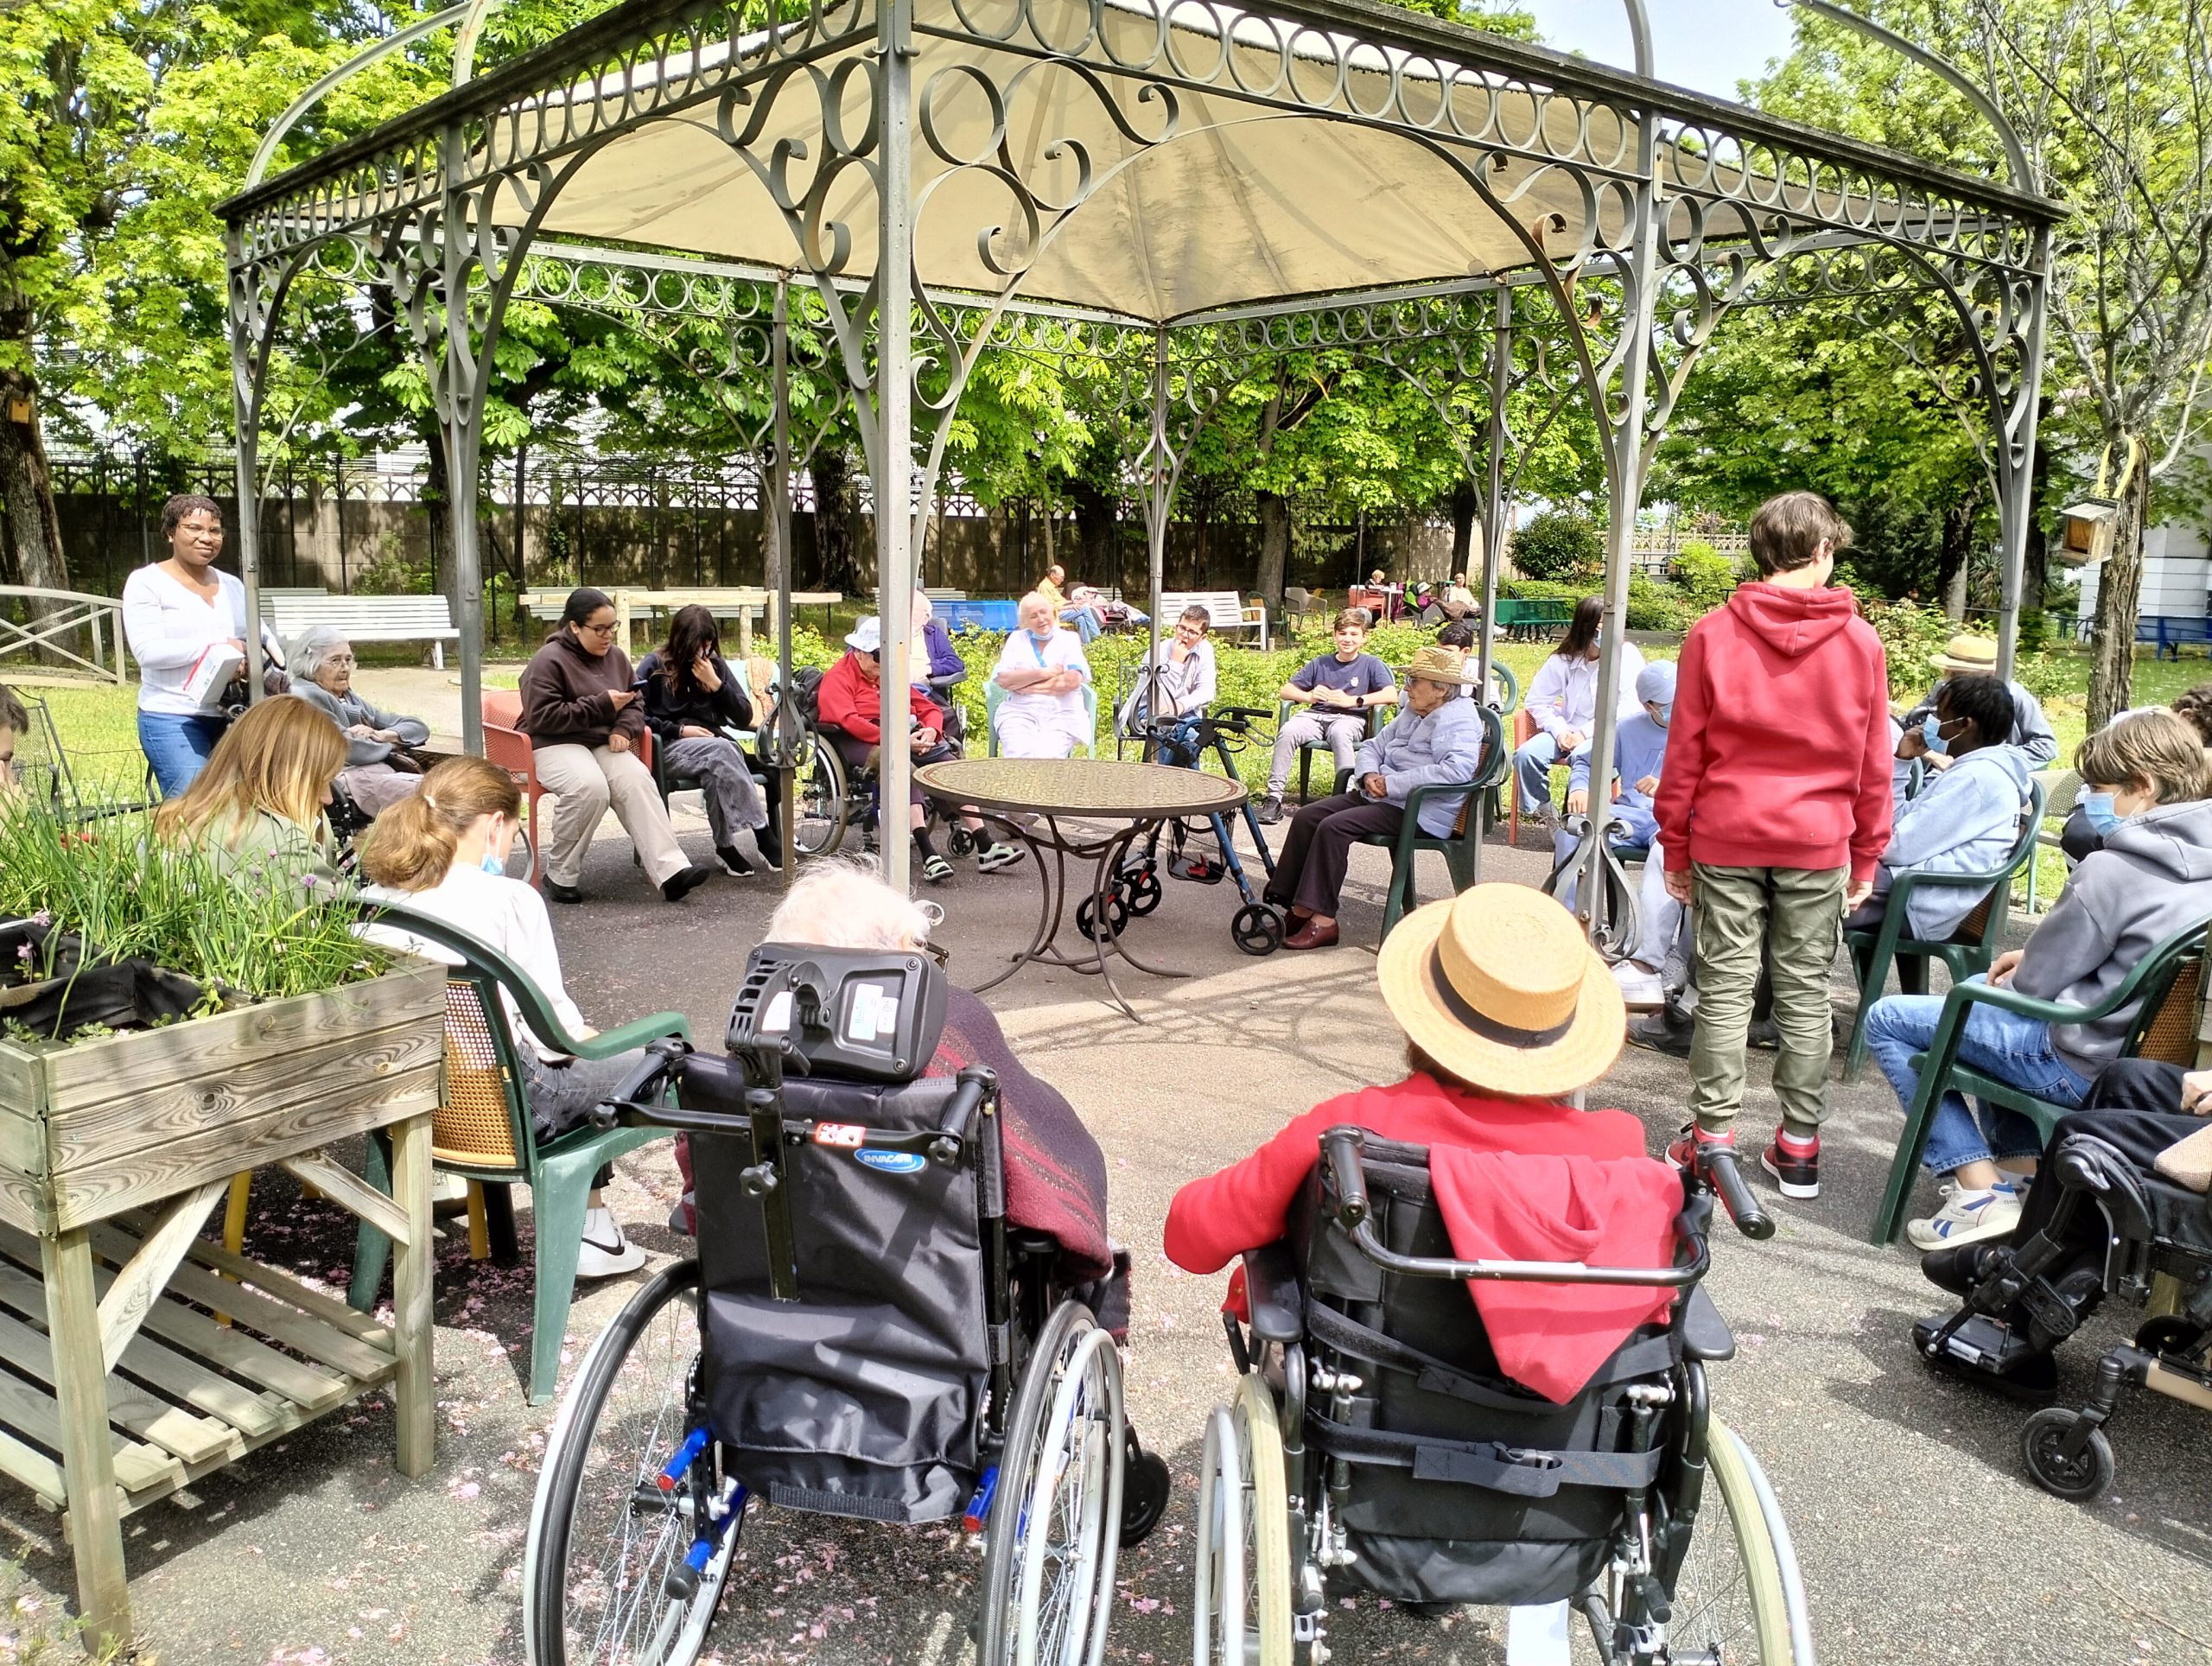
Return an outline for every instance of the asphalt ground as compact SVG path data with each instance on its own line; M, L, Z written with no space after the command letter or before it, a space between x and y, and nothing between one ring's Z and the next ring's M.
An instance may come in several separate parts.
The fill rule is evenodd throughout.
M1794 1529L1821 1658L1831 1663L2099 1663L2212 1659L2212 1459L2202 1415L2153 1396L2133 1399L2113 1427L2119 1481L2096 1506L2069 1505L2033 1488L2018 1463L2019 1407L1927 1372L1909 1350L1908 1325L1942 1305L1904 1249L1873 1250L1863 1237L1901 1120L1891 1094L1872 1074L1835 1093L1819 1201L1775 1205L1781 1230L1767 1243L1718 1239L1710 1290L1738 1335L1738 1358L1713 1368L1714 1404L1765 1465ZM1135 1253L1135 1314L1126 1367L1131 1417L1175 1472L1176 1496L1160 1530L1122 1560L1108 1658L1144 1663L1187 1657L1195 1479L1205 1415L1231 1383L1217 1309L1223 1280L1183 1275L1160 1255L1161 1223L1176 1187L1249 1151L1289 1116L1333 1094L1402 1073L1402 1045L1375 990L1372 959L1388 868L1382 852L1357 852L1338 950L1250 960L1229 941L1234 888L1170 882L1160 912L1132 928L1141 951L1192 976L1126 978L1141 1025L1098 1002L1095 980L1033 966L988 997L1030 1067L1068 1095L1108 1154L1112 1230ZM329 1416L125 1523L142 1646L162 1663L506 1663L521 1658L519 1561L551 1407L524 1405L530 1270L468 1262L457 1230L439 1247L436 1357L441 1417L436 1467L412 1483L394 1474L390 1408L376 1400ZM715 1661L931 1666L963 1658L979 1558L954 1534L773 1516L748 1523L746 1554L709 1646ZM570 989L596 1024L674 1008L710 1046L779 890L773 877L716 881L676 906L652 898L610 821L587 867L583 906L554 910ZM32 1658L65 1633L70 1568L54 1523L25 1494L0 1487L20 1566L1 1569L0 1658ZM1501 1662L1503 1615L1471 1608L1439 1622L1365 1603L1331 1617L1339 1662ZM954 976L974 983L1031 929L1038 891L1027 868L985 877L966 865L942 891ZM268 1173L257 1179L248 1252L342 1287L351 1254L351 1220ZM1686 1066L1631 1049L1591 1097L1639 1114L1657 1146L1681 1121ZM652 1146L622 1162L613 1202L658 1262L683 1246L662 1224L677 1187L666 1146ZM2101 1347L2131 1330L2136 1315L2108 1308L2060 1354L2063 1397L2079 1405ZM569 1317L572 1364L643 1276L586 1291ZM1548 864L1525 828L1522 852L1490 847L1484 876L1534 882ZM1745 1134L1770 1125L1766 1054L1755 1053ZM703 819L683 808L678 829L696 856L709 851ZM1440 895L1446 876L1433 856L1423 878Z

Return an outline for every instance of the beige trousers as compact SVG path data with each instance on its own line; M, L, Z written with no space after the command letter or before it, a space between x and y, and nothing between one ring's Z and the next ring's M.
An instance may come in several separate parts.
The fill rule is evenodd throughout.
M609 805L635 846L646 875L656 887L688 866L650 772L633 751L616 753L604 746L590 749L578 743L535 747L532 756L539 782L556 800L546 839L545 873L555 882L573 887L578 883L584 855Z

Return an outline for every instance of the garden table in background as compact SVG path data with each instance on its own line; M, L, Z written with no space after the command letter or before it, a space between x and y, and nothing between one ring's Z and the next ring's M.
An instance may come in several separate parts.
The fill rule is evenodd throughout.
M1189 769L1135 762L995 758L957 760L925 766L913 777L921 791L949 811L969 806L1026 846L1034 862L1040 886L1040 913L1032 940L1005 969L976 988L988 990L1037 960L1102 977L1116 1004L1133 1021L1137 1017L1116 982L1110 962L1116 956L1156 976L1187 975L1146 963L1128 950L1124 936L1105 925L1123 856L1136 839L1165 820L1229 813L1245 802L1243 785ZM1074 957L1062 951L1056 942L1067 903L1068 859L1095 862L1089 888L1090 916L1097 925Z

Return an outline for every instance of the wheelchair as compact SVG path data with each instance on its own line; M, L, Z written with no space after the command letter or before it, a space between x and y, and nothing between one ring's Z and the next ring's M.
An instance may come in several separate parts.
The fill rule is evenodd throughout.
M1284 1239L1243 1258L1249 1322L1224 1314L1238 1387L1209 1419L1200 1482L1193 1616L1196 1666L1319 1666L1329 1657L1324 1621L1338 1600L1361 1590L1402 1606L1576 1604L1605 1666L1811 1666L1811 1632L1786 1523L1754 1457L1710 1412L1706 1364L1733 1356L1733 1338L1701 1288L1716 1187L1746 1237L1773 1232L1725 1151L1686 1174L1673 1266L1652 1269L1458 1260L1430 1192L1427 1149L1341 1126L1326 1132ZM1541 1398L1503 1377L1462 1280L1663 1286L1680 1292L1668 1320L1637 1330L1567 1404Z
M1149 914L1162 900L1160 845L1164 832L1169 840L1168 872L1207 885L1233 880L1242 905L1231 919L1231 938L1242 951L1258 957L1281 946L1286 931L1283 913L1255 892L1236 849L1229 817L1217 813L1194 825L1182 820L1153 827L1141 848L1126 855L1100 922L1087 899L1077 908L1076 926L1085 938L1119 934L1130 918ZM1123 733L1129 738L1141 741L1158 763L1198 770L1211 751L1230 781L1241 779L1233 754L1250 745L1254 722L1269 721L1272 712L1223 705L1193 716L1157 719L1134 711ZM1268 880L1274 877L1274 859L1249 797L1240 811ZM1185 853L1192 834L1210 830L1220 853L1218 860Z
M1923 1320L1913 1328L1915 1345L1932 1364L2001 1373L2029 1353L2047 1353L2075 1332L2111 1293L2143 1303L2158 1277L2173 1280L2180 1296L2177 1311L2150 1318L2136 1330L2132 1345L2117 1346L2101 1357L2089 1402L2078 1411L2054 1406L2034 1412L2022 1429L2022 1455L2029 1477L2047 1491L2075 1502L2093 1502L2109 1488L2116 1470L2107 1428L2128 1389L2144 1388L2199 1407L2212 1408L2212 1200L2137 1167L2117 1149L2093 1135L2075 1133L2059 1144L2035 1182L2063 1187L2060 1202L2046 1229L2015 1246L1993 1246L1981 1256L1980 1275L1960 1310L1940 1324ZM2070 1235L2079 1211L2089 1208L2103 1215L2102 1251L2082 1252Z
M759 732L758 754L762 762L793 768L794 823L786 835L787 849L801 856L822 856L836 853L852 819L853 792L842 757L819 722L817 699L822 671L804 667L794 672L792 692L788 699L778 691Z
M1118 1549L1155 1526L1170 1494L1166 1464L1141 1447L1125 1417L1119 1357L1085 1290L1058 1279L1054 1240L1008 1225L995 1078L985 1070L921 1079L944 1024L945 975L925 956L762 944L751 956L721 1058L663 1040L596 1122L688 1131L696 1183L697 1258L667 1269L640 1290L589 1350L553 1426L528 1530L523 1571L525 1655L533 1666L688 1666L700 1656L725 1591L772 1580L778 1510L892 1524L957 1522L983 1544L977 1660L1082 1665L1102 1657ZM747 1567L747 1529L769 1542Z

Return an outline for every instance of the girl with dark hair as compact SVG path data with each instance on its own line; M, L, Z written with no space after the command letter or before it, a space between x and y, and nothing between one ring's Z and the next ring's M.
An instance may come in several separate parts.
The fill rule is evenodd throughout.
M531 739L538 781L556 798L552 824L546 839L544 885L547 896L563 903L580 902L582 863L595 830L610 804L636 847L640 863L665 900L677 901L711 875L711 869L690 863L678 844L653 778L639 754L647 728L627 654L615 643L616 608L602 592L581 588L569 595L560 621L520 676L521 728Z
M752 830L763 858L772 868L781 866L780 842L769 824L769 811L741 747L724 732L751 730L754 716L742 679L722 658L717 623L708 607L693 604L677 610L671 620L667 644L642 661L638 672L646 721L664 754L669 775L698 782L705 802L719 863L733 876L748 875L753 869L736 845L739 829Z
M1523 707L1538 730L1516 753L1515 764L1522 813L1548 826L1557 824L1551 797L1550 772L1555 766L1569 762L1590 739L1596 712L1597 688L1602 651L1603 598L1592 595L1579 602L1567 632L1533 679ZM1626 718L1640 709L1634 690L1645 661L1632 643L1618 644L1619 662L1616 691L1618 717Z
M247 617L245 589L239 579L213 568L225 538L221 508L208 496L189 493L171 496L162 506L159 525L170 556L130 574L123 589L121 612L126 642L141 671L137 723L141 743L165 799L181 795L205 766L224 729L219 699L233 679L226 677L202 698L190 690L195 666L212 651L245 657ZM264 652L276 666L283 665L283 646L264 626Z

